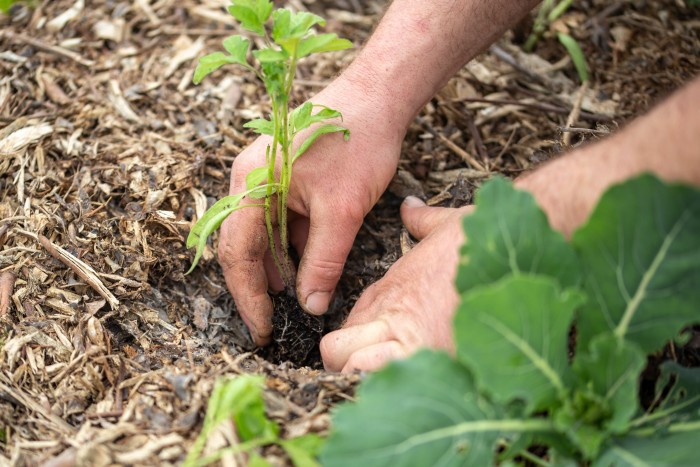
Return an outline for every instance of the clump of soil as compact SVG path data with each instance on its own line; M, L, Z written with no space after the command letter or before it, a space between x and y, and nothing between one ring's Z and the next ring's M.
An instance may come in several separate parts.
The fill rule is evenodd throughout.
M285 293L272 297L274 312L272 319L273 327L272 344L264 350L264 355L267 360L273 363L281 363L287 361L293 362L297 365L308 366L315 368L320 367L320 360L319 343L323 334L324 324L323 318L306 313L300 306L296 298Z

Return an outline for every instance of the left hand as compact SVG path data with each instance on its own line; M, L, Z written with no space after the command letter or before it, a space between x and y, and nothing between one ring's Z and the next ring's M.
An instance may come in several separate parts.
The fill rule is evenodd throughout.
M326 370L348 372L356 370L371 371L379 368L391 360L406 357L422 347L453 349L452 320L458 300L454 282L460 246L464 239L460 219L473 206L457 209L429 207L417 198L408 197L401 206L401 217L408 231L421 242L391 267L384 277L366 289L356 303L342 329L330 333L321 340L321 353Z

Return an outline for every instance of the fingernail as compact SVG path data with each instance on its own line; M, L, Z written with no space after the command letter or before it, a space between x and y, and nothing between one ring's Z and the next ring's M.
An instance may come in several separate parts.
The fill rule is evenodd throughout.
M305 307L306 311L310 313L315 315L319 315L324 314L327 310L329 305L331 294L328 292L312 292L307 298Z
M426 205L422 200L417 197L413 196L407 196L404 200L403 202L410 207L422 207Z

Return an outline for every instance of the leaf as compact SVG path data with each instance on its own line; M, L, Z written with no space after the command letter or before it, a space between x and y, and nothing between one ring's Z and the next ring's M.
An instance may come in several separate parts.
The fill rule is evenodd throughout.
M632 340L646 353L653 352L675 336L685 325L698 321L700 296L700 190L677 184L664 184L651 175L644 175L611 188L602 197L587 223L574 234L572 242L578 252L585 270L585 288L591 299L583 308L578 319L578 346L585 349L593 336L605 332L614 332L618 337Z
M700 368L686 368L673 361L667 361L660 366L661 374L657 382L656 393L658 399L664 398L655 411L644 415L637 422L638 426L653 420L656 426L668 424L675 421L700 418Z
M307 102L292 111L290 118L294 134L295 133L309 127L311 123L311 113L313 109L313 105L311 102Z
M251 170L246 176L246 190L251 190L259 185L267 178L268 172L268 167L259 167Z
M234 57L227 55L222 52L215 52L200 58L194 73L193 80L194 84L199 84L206 76L224 65L234 63L238 63Z
M301 11L296 13L292 13L290 17L290 26L289 37L302 38L311 28L317 24L323 26L326 24L325 20L320 16L307 12Z
M634 343L622 340L610 334L602 334L595 337L586 352L579 352L574 359L572 366L576 378L572 383L572 395L561 409L557 410L554 417L559 427L588 459L596 458L603 443L609 439L611 435L629 432L631 419L638 409L638 379L646 364L646 356Z
M314 130L310 136L299 146L294 156L293 161L305 153L312 144L322 135L332 133L341 132L345 141L348 141L350 136L350 131L346 128L340 126L329 124L324 124Z
M285 39L289 37L291 25L291 11L286 9L280 9L275 10L272 15L273 19L272 37L275 42L281 39Z
M573 370L577 377L576 385L580 390L589 389L599 396L604 407L589 407L585 409L603 410L610 411L610 416L606 419L601 421L607 432L617 434L625 432L629 429L629 422L638 409L638 383L639 377L646 364L646 355L633 343L619 339L609 334L602 334L595 337L591 342L588 351L577 354L572 364ZM597 420L585 420L584 413L578 420L593 422Z
M270 63L283 62L287 60L288 54L284 51L269 49L263 49L252 52L259 62L264 63Z
M259 119L251 120L243 125L244 128L248 128L253 129L256 133L260 134L274 136L274 126L272 122L266 119L261 118Z
M519 399L525 403L526 414L558 405L558 400L565 392L564 381L568 372L567 350L568 334L575 310L585 299L577 289L561 290L556 280L541 276L511 275L493 284L476 288L462 294L455 318L455 341L457 349L457 358L472 370L480 387L497 403L507 404Z
M391 363L383 369L369 376L358 389L357 402L338 406L333 416L331 433L321 453L321 464L327 467L355 465L365 467L383 466L402 467L439 465L444 467L470 465L492 465L496 443L501 433L496 409L478 395L471 376L465 368L444 353L423 350L406 360Z
M5 12L3 13L8 13L10 8L16 0L0 0L0 11Z
M610 447L593 463L591 467L666 467L693 466L698 465L698 441L700 437L700 423L694 430L669 434L658 437L629 437L614 441Z
M250 45L250 41L238 35L234 35L229 37L222 42L222 44L226 50L237 63L245 65L247 64L246 56Z
M222 198L209 208L191 229L186 242L186 246L188 249L196 246L196 253L190 268L185 274L191 273L196 266L206 246L206 242L208 238L221 224L225 218L233 212L241 207L240 202L243 198L244 194L239 194Z
M271 13L274 5L268 0L233 0L232 5L228 7L229 13L240 22L242 27L260 35L265 35L264 25Z
M277 190L278 185L272 185L272 186L265 184L252 189L245 195L252 199L259 199L264 198L268 196L268 187L270 187L270 195L275 194Z
M557 33L557 36L561 44L565 47L571 58L577 71L577 73L581 82L585 82L589 80L588 65L583 52L578 42L573 37L568 34L562 33Z
M320 465L316 459L325 441L325 439L313 433L287 440L281 440L279 443L287 453L295 467L318 467Z
M566 241L562 235L551 228L544 213L537 205L532 195L526 192L517 190L505 178L497 177L486 182L476 194L476 211L463 218L463 225L467 242L461 247L461 257L456 279L457 289L461 293L479 285L494 283L508 274L541 274L556 278L563 287L576 286L580 280L580 270L574 250Z
M346 39L339 39L336 34L321 34L319 35L311 36L305 39L301 40L297 49L297 57L302 58L314 53L320 53L332 51L344 50L350 48L353 46L352 42Z

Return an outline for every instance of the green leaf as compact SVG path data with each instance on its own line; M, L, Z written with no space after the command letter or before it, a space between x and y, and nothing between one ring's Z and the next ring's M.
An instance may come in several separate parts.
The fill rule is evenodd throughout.
M234 35L229 37L222 42L222 44L226 50L237 63L245 65L247 64L246 56L250 45L250 41L238 35Z
M663 435L658 437L629 437L614 441L610 447L593 463L591 467L665 467L694 466L698 465L698 440L700 440L700 423L696 428L692 430Z
M298 437L288 440L281 440L279 443L287 453L295 467L319 467L320 465L316 459L325 441L325 439L315 434L308 434L303 436Z
M247 467L271 467L272 464L256 452L250 452L249 458L247 463Z
M233 0L232 5L227 8L230 14L240 22L242 27L260 35L265 35L264 25L271 13L274 5L268 0Z
M647 424L653 421L655 426L667 425L676 421L696 420L700 419L700 368L688 368L682 367L675 362L669 361L661 365L661 375L657 381L656 396L661 402L657 408L652 412L644 415L635 421L637 426Z
M291 11L286 9L276 9L272 15L273 19L272 38L276 42L281 39L285 39L289 37L291 25Z
M644 175L611 188L602 197L587 223L574 234L572 242L579 253L585 271L585 288L591 299L583 308L578 319L578 347L586 349L593 336L605 332L612 332L618 336L635 342L645 353L653 352L675 336L685 325L699 320L700 282L700 191L687 186L663 183L651 175Z
M383 369L369 376L358 389L357 402L344 404L337 408L333 416L331 433L321 453L321 464L328 467L355 465L365 467L383 466L404 467L440 465L444 467L469 465L484 466L493 464L495 446L504 425L500 423L496 409L479 395L468 371L444 353L424 350L403 361L393 362Z
M224 65L234 63L238 63L235 58L222 52L215 52L200 58L197 66L195 70L193 80L194 84L199 84L206 76Z
M296 13L292 13L290 19L290 26L289 37L302 38L311 28L317 24L323 26L326 24L325 20L320 16L307 12L301 11Z
M576 386L581 390L590 390L600 397L600 402L605 406L591 407L586 407L577 419L590 423L597 423L605 427L606 432L616 434L626 432L629 428L629 421L639 408L638 397L638 383L639 377L646 364L646 355L633 343L619 339L609 334L600 334L593 339L587 352L579 352L574 359L572 366L573 370L577 377ZM591 411L609 411L610 416L602 419L586 419L586 415L591 415Z
M311 125L335 118L342 118L342 113L327 107L313 104L311 102L307 102L296 108L291 114L290 119L293 129L293 133L297 133L311 126ZM316 114L312 114L313 109L317 107L322 107Z
M567 243L562 234L553 230L549 225L546 215L537 205L532 195L526 192L517 190L505 178L497 177L486 182L476 194L476 211L464 217L463 224L467 242L461 247L461 257L456 280L457 288L460 293L477 286L494 282L509 274L541 274L556 278L563 287L576 286L580 280L580 268L573 248Z
M577 41L570 35L563 33L558 33L557 35L560 42L566 49L570 56L578 73L581 82L585 82L589 80L588 65L583 52Z
M259 167L251 170L246 176L246 190L251 190L259 185L267 178L268 172L268 167Z
M0 11L5 12L3 13L8 13L10 8L15 2L15 0L0 0Z
M293 161L305 153L308 149L321 135L338 132L342 133L345 141L348 141L350 136L350 131L346 128L340 126L329 124L324 124L314 130L310 136L299 146L294 156Z
M565 392L564 382L569 371L567 357L568 335L575 309L584 301L583 295L576 289L561 290L556 280L541 276L511 275L493 284L476 288L462 294L455 318L455 339L458 359L473 370L480 387L497 403L507 404L517 400L522 401L525 405L526 414L556 406Z
M320 53L332 51L344 50L352 47L354 45L349 40L338 38L336 34L320 34L301 40L297 49L297 57L300 58L307 56L314 53Z
M261 118L259 119L251 120L243 125L244 128L248 128L253 129L256 133L260 134L274 136L274 126L272 122L266 119Z
M283 62L287 60L288 56L287 52L278 50L270 49L263 49L252 52L259 62L264 63L270 63Z
M252 189L245 195L252 199L259 199L264 198L268 196L268 192L267 191L270 186L271 185L265 184L256 187ZM277 185L273 185L270 190L270 195L277 193Z
M196 266L206 246L207 238L218 228L228 215L241 207L240 202L244 197L243 193L238 195L227 196L219 200L210 208L209 208L191 229L186 242L186 246L188 249L196 246L196 254L190 269L185 273L188 274L192 272Z

